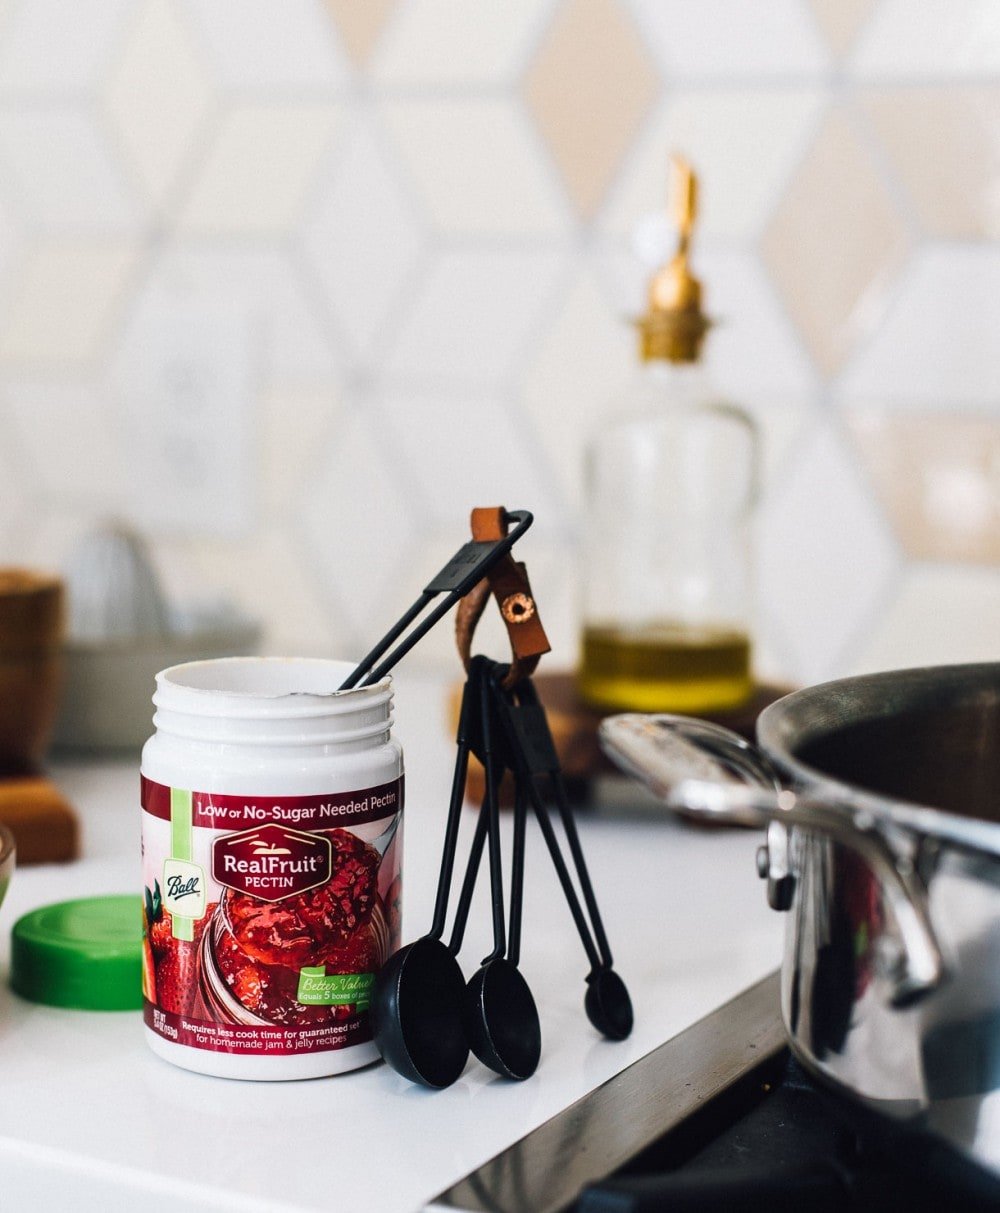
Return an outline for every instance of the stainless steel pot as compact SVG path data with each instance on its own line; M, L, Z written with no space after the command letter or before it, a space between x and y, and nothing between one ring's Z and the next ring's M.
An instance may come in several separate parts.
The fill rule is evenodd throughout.
M788 915L782 980L782 1013L792 1048L811 1073L889 1116L915 1120L988 1168L1000 1174L1000 663L908 670L836 681L789 695L763 712L757 724L759 750L719 727L677 716L617 716L602 724L602 744L611 757L678 808L723 820L767 824L767 842L758 852L758 872L767 879L770 904Z

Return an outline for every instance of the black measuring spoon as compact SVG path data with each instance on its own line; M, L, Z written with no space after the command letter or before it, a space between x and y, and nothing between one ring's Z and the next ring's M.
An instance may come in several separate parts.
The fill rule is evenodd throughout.
M417 1083L442 1089L456 1081L467 1063L469 1049L464 1024L465 979L456 958L457 947L442 943L464 797L469 754L472 747L483 669L482 658L472 662L463 695L457 737L458 750L432 925L427 935L397 950L380 969L373 987L370 1009L374 1040L383 1058L399 1073ZM478 870L485 833L485 818L481 810L482 828L477 856L475 841L464 885L456 920L467 915L474 880L473 855Z
M536 1005L528 984L518 968L520 945L527 805L522 781L516 779L511 882L510 928L505 947L499 819L499 788L504 766L498 759L494 721L494 698L498 691L495 681L497 667L491 667L492 677L483 680L482 713L487 796L489 807L489 838L491 897L493 915L494 949L469 981L466 992L466 1023L471 1050L482 1063L503 1077L524 1081L537 1070L541 1048L541 1029Z
M572 810L567 799L558 760L545 715L531 679L523 679L507 699L506 719L516 761L523 774L533 809L591 967L586 979L585 1012L592 1025L608 1039L623 1040L630 1034L634 1023L634 1015L630 996L624 982L614 969L611 951L587 869ZM537 778L540 774L549 776L593 929L592 935L563 856L546 804L538 789Z

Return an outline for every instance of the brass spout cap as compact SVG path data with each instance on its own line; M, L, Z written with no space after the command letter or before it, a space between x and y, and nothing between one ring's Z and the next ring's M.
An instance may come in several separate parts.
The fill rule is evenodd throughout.
M697 179L688 162L675 154L670 160L670 207L678 232L678 247L674 255L652 278L649 287L647 313L636 321L640 336L640 352L644 360L659 358L677 362L696 361L700 355L703 338L711 323L702 310L702 286L690 269L689 258L690 241L697 216Z

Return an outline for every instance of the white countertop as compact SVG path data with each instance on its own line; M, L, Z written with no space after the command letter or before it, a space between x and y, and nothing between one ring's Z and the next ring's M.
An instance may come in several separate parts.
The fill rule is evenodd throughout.
M60 763L51 773L81 812L85 857L75 864L18 870L2 910L0 1010L0 1188L4 1213L60 1208L71 1195L74 1213L140 1208L146 1213L231 1209L304 1212L344 1206L409 1213L555 1113L777 966L780 958L781 919L769 910L752 862L759 837L747 832L702 832L672 821L579 816L580 831L618 969L629 985L636 1013L635 1033L624 1044L603 1041L583 1014L586 960L537 828L529 831L522 967L540 1008L543 1056L536 1076L521 1085L500 1080L472 1059L460 1081L442 1093L416 1088L381 1064L340 1077L293 1083L248 1083L210 1078L178 1069L154 1056L144 1044L140 1013L92 1013L45 1008L19 1000L6 986L10 926L19 915L48 901L138 889L139 818L137 762ZM403 679L397 689L396 720L406 753L404 938L415 939L429 927L453 759L441 684ZM490 946L485 888L477 895L462 963L469 976Z

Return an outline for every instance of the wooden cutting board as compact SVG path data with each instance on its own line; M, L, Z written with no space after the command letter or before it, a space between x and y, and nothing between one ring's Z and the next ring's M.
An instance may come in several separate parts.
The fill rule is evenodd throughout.
M79 852L79 828L75 812L52 782L41 776L0 776L0 822L8 827L14 835L17 849L16 866L53 862L63 862L77 858Z

